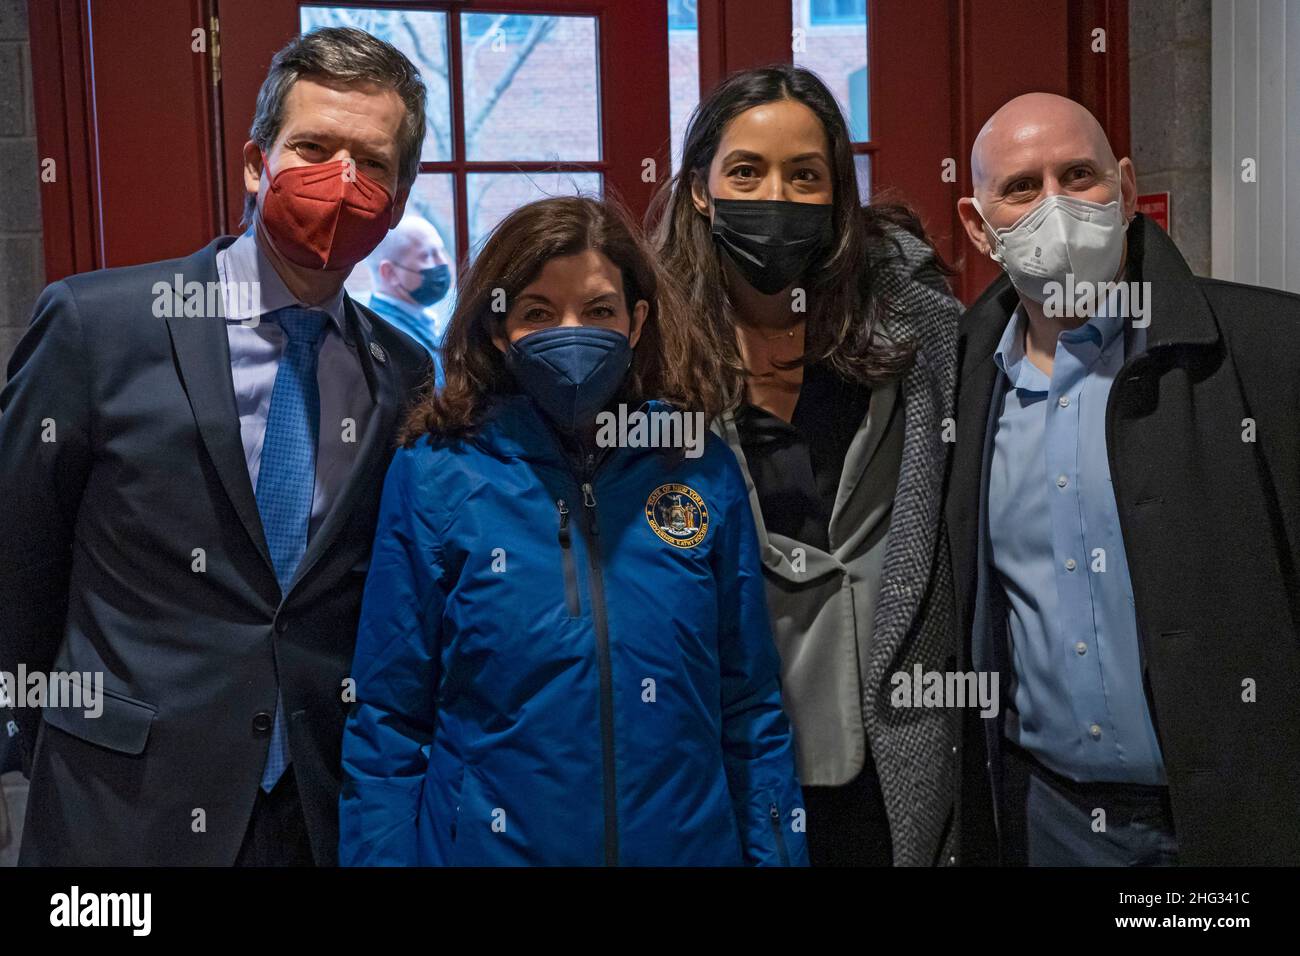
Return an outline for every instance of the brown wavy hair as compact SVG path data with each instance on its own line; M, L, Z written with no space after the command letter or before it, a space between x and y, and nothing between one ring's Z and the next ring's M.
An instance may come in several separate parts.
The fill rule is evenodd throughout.
M707 183L708 171L728 123L747 109L785 98L803 103L819 118L828 138L832 179L832 245L820 263L808 270L809 307L803 356L777 366L791 368L825 359L842 377L870 385L902 376L912 365L916 343L890 339L887 322L897 309L874 279L890 260L904 255L894 230L906 230L929 245L934 258L928 267L931 279L941 286L952 271L934 251L915 212L897 202L860 205L850 135L836 100L819 78L806 69L781 64L733 73L699 103L688 124L679 171L658 189L646 218L665 270L681 278L690 313L697 318L720 364L725 407L733 407L743 399L747 373L727 310L726 277L713 240L710 220L694 207L690 185L695 177Z
M722 410L721 367L702 328L690 321L679 290L664 274L649 243L621 204L611 199L556 197L527 204L513 211L492 232L465 276L442 345L443 388L435 390L431 380L410 410L398 440L409 447L424 435L460 436L471 433L479 426L494 396L519 391L492 337L503 334L508 305L533 281L550 259L593 250L602 254L620 271L629 312L642 299L649 307L619 399L634 405L648 399L661 399L684 411L703 411L708 421ZM507 309L500 309L503 294Z

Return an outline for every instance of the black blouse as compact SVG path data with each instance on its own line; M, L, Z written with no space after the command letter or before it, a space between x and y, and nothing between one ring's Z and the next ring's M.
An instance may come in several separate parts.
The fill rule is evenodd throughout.
M847 452L868 411L871 392L867 386L844 379L827 364L814 363L806 366L799 397L790 423L752 404L742 404L735 413L736 426L767 530L829 552L829 525Z

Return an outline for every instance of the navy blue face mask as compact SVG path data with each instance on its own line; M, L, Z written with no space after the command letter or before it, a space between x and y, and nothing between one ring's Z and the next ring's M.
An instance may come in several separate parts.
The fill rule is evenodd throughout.
M433 305L445 297L450 287L450 267L446 264L441 264L420 270L416 270L393 263L406 272L419 272L422 278L421 283L413 289L406 290L408 295L418 304L425 306Z
M503 359L519 386L560 430L575 435L594 422L596 416L614 396L625 379L634 354L627 336L615 330L589 326L558 326L533 332L508 346Z

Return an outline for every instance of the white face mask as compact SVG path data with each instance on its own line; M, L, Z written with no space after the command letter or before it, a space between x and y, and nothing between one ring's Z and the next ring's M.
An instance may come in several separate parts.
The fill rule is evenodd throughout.
M1053 282L1065 285L1067 274L1071 274L1076 285L1082 282L1101 283L1115 279L1123 254L1127 225L1118 200L1101 204L1057 194L1047 197L1010 227L999 231L993 228L983 215L977 199L972 200L977 212L995 238L995 247L990 256L1006 271L1018 292L1041 304L1047 297L1046 285Z

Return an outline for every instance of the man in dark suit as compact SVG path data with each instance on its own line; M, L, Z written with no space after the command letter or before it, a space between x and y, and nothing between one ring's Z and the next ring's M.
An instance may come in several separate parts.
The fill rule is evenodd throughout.
M75 276L48 286L12 359L0 403L0 495L9 509L0 560L0 672L102 674L102 714L56 700L14 709L31 766L21 864L335 864L340 748L356 623L382 486L400 411L432 370L422 347L352 301L341 288L348 273L400 218L417 171L424 130L424 89L416 68L393 47L356 30L323 30L294 40L276 56L261 92L244 162L251 228L239 238L223 237L185 258Z
M961 331L957 431L946 504L961 630L970 667L999 672L1004 695L996 718L969 718L963 738L963 861L1040 865L1297 864L1300 852L1300 296L1193 276L1167 234L1136 211L1136 183L1130 159L1116 160L1101 128L1083 107L1059 96L1029 94L1011 101L987 122L972 150L974 194L958 207L969 239L1007 271L966 313Z

